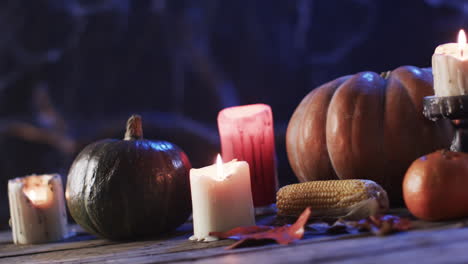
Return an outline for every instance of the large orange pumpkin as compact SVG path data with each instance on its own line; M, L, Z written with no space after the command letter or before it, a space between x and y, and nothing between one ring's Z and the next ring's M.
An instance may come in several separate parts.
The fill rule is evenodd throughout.
M293 170L300 181L335 179L371 179L382 185L387 191L394 205L402 203L402 182L405 172L413 160L432 151L449 146L452 135L452 128L446 120L435 122L426 119L423 115L423 97L433 94L431 71L411 66L404 66L382 75L372 72L363 72L339 78L312 90L302 101L294 112L287 129L286 142L289 161Z

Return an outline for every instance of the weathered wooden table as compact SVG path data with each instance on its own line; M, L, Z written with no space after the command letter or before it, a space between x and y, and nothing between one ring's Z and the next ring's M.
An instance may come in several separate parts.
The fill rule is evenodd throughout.
M468 263L468 220L432 223L420 221L413 221L414 229L410 231L398 233L384 237L377 237L367 233L331 235L322 234L308 235L302 240L288 246L269 245L231 250L225 250L224 247L231 244L233 240L225 240L208 243L197 243L186 240L192 233L190 223L183 225L176 233L164 238L153 240L126 242L116 242L96 238L82 231L76 226L70 226L77 234L65 241L38 245L29 245L19 246L12 244L10 231L0 232L0 263L158 263L182 263L186 262L211 263L367 263Z

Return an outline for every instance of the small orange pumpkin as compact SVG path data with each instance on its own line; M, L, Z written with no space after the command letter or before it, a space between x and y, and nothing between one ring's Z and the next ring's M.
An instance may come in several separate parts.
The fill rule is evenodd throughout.
M289 122L286 138L286 144L289 161L293 170L300 181L336 179L368 179L376 181L386 189L393 204L402 204L402 182L405 172L413 160L432 151L449 146L452 135L452 129L449 122L442 120L436 123L426 119L423 115L423 97L433 95L433 81L431 71L411 66L402 66L391 72L380 75L373 72L363 72L342 77L327 83L311 91L299 104Z
M414 161L406 173L403 183L403 192L405 203L412 214L419 218L426 220L446 220L460 218L468 216L468 194L467 190L468 182L468 154L465 153L442 150L424 156Z

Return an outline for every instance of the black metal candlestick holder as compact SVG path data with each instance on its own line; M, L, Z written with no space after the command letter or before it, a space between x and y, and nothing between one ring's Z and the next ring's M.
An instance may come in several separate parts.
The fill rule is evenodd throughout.
M468 95L463 95L459 96L450 96L444 97L430 96L424 97L424 102L423 100L424 108L423 113L426 118L435 121L442 118L451 120L455 130L455 135L451 144L450 150L461 152L468 152Z

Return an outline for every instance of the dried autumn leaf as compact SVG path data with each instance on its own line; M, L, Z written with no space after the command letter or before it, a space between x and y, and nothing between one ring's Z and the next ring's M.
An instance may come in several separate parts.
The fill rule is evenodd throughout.
M253 242L257 242L259 244L267 243L272 241L282 245L286 245L302 238L305 231L304 225L305 226L311 214L311 210L308 206L293 225L286 225L279 227L259 226L241 227L235 228L226 232L210 232L210 235L220 238L227 238L240 240L225 249L233 249L250 244Z
M372 216L362 220L357 223L357 228L362 231L369 231L377 235L382 236L392 233L396 232L409 230L411 227L411 220L392 215L378 215L376 216Z

